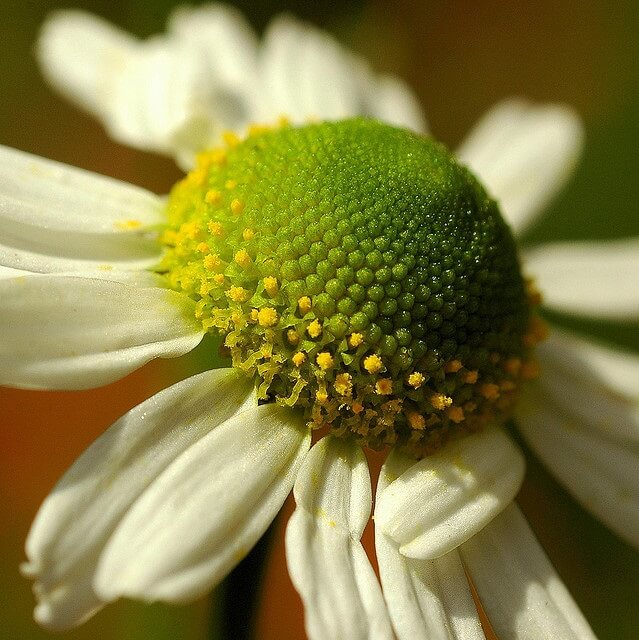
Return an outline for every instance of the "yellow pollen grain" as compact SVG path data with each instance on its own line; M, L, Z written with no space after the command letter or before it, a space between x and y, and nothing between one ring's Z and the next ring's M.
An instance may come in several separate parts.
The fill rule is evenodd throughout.
M412 372L408 377L408 384L416 389L422 386L425 381L424 375L419 372Z
M206 158L209 163L220 166L226 162L227 158L227 151L224 149L214 149L206 154Z
M375 390L378 395L390 395L393 389L392 380L384 378L377 381L375 385Z
M306 296L302 296L302 297L298 299L298 308L301 314L304 315L310 311L312 307L312 303L310 297Z
M463 422L465 418L464 411L461 407L455 406L451 406L446 409L446 414L450 421L456 424Z
M210 270L214 270L218 268L221 264L221 260L217 254L212 253L205 256L203 261L206 268Z
M202 279L200 284L199 293L201 296L205 296L209 294L212 288L212 286L206 279Z
M200 242L197 246L197 251L200 253L204 254L208 254L210 251L210 247L204 242Z
M272 297L278 294L279 288L278 282L276 278L272 276L266 276L263 280L264 287L266 291Z
M271 126L260 124L254 123L249 125L248 130L248 136L256 136L267 132L271 130Z
M234 261L240 266L244 268L248 267L252 261L250 256L245 249L241 249L237 251L234 257Z
M215 236L221 237L223 234L223 227L221 223L213 221L209 221L208 225L208 229L211 234Z
M372 374L377 373L381 371L383 367L383 362L380 356L376 354L373 354L366 357L363 361L363 365L366 371Z
M539 376L540 371L540 367L538 361L528 361L523 364L521 368L520 375L522 379L528 380L533 379Z
M299 342L300 338L299 334L296 330L291 328L287 330L287 338L288 342L292 345L297 345Z
M240 137L236 133L232 131L224 131L222 135L223 139L225 143L229 148L233 148L237 146L241 141Z
M500 397L500 390L498 385L493 383L484 383L479 386L479 392L482 396L488 400L494 400Z
M225 282L225 275L221 274L218 273L213 276L213 280L216 284L221 285Z
M356 348L362 344L364 340L363 334L355 332L350 335L348 339L348 343L351 348Z
M411 411L406 413L407 420L411 428L415 430L421 430L425 429L426 425L426 421L424 417L417 412Z
M328 370L333 366L334 362L333 356L328 352L322 352L317 355L316 360L317 365L323 370Z
M268 307L264 307L258 311L257 318L258 324L263 327L271 327L278 323L278 315L275 309Z
M200 225L196 222L188 222L182 224L180 228L180 233L192 240L196 240L201 233L201 229Z
M336 376L334 384L335 389L338 394L342 396L350 396L352 392L352 376L347 373L341 373Z
M211 189L206 192L204 199L206 203L211 204L217 204L220 200L222 195L220 191L215 189Z
M242 236L245 241L249 241L252 240L255 235L255 231L254 230L249 228L245 228L242 233Z
M230 179L225 182L225 187L227 190L231 190L236 188L237 186L237 181L232 179Z
M523 336L523 341L525 345L531 347L544 340L548 337L549 332L548 325L542 319L537 316L533 316L530 321L527 333Z
M322 332L322 326L319 321L315 318L309 325L306 330L308 334L311 338L316 338L320 336Z
M257 309L253 308L250 313L250 318L253 322L257 322L259 313Z
M128 220L120 220L115 222L115 228L122 231L126 231L136 229L142 226L142 221L134 219L130 219Z
M302 352L296 352L292 357L293 362L296 367L300 367L306 360L306 355Z
M461 369L463 365L462 364L459 360L451 360L444 365L444 371L447 373L456 373Z
M520 358L513 357L507 359L503 364L503 369L509 374L516 377L519 373L522 365Z
M242 201L236 198L232 200L230 205L231 211L234 215L240 215L244 209L245 205Z
M444 410L452 405L452 398L443 394L439 393L435 393L430 396L429 401L432 406L437 410Z
M243 287L231 286L229 290L226 293L230 300L240 303L245 302L250 296L249 292L245 289Z
M477 382L478 378L478 371L474 370L470 370L470 371L465 372L462 377L462 381L467 384L474 384Z

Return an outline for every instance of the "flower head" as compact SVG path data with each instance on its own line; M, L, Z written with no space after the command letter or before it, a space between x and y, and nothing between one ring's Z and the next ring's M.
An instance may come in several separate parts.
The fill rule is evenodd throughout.
M83 388L112 381L154 357L176 357L194 348L207 331L222 332L235 368L207 371L172 386L128 412L85 452L46 500L29 534L24 572L36 580L37 620L51 628L75 626L108 602L122 596L183 603L218 583L261 536L293 487L297 508L286 529L289 572L305 603L307 632L311 638L482 636L467 575L499 637L519 638L538 628L563 639L594 637L512 501L523 481L524 458L499 425L512 411L529 441L579 499L631 542L639 543L636 450L623 444L636 439L636 387L637 360L554 332L538 349L543 364L539 382L519 384L537 371L530 351L543 334L534 310L540 299L522 277L512 238L493 197L516 232L524 226L561 183L579 148L580 126L568 109L508 102L496 108L457 153L487 188L436 142L378 122L344 117L365 114L385 119L383 104L405 117L405 90L354 72L362 67L333 41L288 21L284 42L335 63L329 78L345 81L327 105L321 83L307 78L304 106L280 89L285 69L275 64L267 85L273 96L285 96L296 125L222 136L218 114L200 110L208 102L191 99L196 87L229 87L218 67L210 69L210 86L187 64L178 100L164 100L175 61L193 60L222 40L202 40L221 15L218 8L182 12L174 21L195 45L134 43L77 13L49 24L41 51L60 51L60 33L78 32L93 56L95 78L77 94L86 69L61 82L100 116L121 140L169 152L189 166L199 146L225 143L199 156L194 168L165 201L139 189L9 150L2 150L0 216L10 233L0 248L1 382L24 387ZM617 313L614 263L606 252L590 265L591 281L584 288L563 269L564 287L555 304L606 314ZM391 447L380 477L374 505L381 588L360 541L372 503L370 477L361 444ZM147 111L122 107L150 98L140 70L158 74L152 107L179 105L137 129L129 116ZM530 265L541 266L542 282L573 248L531 255ZM44 54L53 80L74 67L64 46L60 57ZM614 423L584 409L586 396L621 419ZM311 448L311 428L323 426L331 431ZM636 290L626 297L623 313L639 308ZM207 135L193 136L192 122L195 112ZM320 123L303 123L317 103ZM603 297L592 296L592 285L607 284ZM609 507L622 495L630 508ZM106 102L99 99L104 86L113 88ZM241 86L247 114L254 107ZM570 451L576 463L562 461L562 451ZM121 53L119 72L109 63Z

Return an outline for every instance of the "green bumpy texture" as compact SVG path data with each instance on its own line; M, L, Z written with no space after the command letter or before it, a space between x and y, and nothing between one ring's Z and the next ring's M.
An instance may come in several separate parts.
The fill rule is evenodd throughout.
M173 189L167 207L169 224L162 240L167 250L160 268L170 286L197 300L197 314L207 330L221 332L234 365L256 378L259 398L303 408L314 427L326 426L338 435L349 435L375 448L397 443L422 455L436 448L451 431L472 429L508 411L518 380L518 363L529 359L525 335L530 321L530 309L513 239L496 205L469 171L458 164L445 147L429 138L368 119L264 130L202 156L196 169Z

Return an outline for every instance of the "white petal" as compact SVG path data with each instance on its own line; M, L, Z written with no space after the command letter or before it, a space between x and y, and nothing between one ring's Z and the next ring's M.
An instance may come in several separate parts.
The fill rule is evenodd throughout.
M639 445L639 356L604 347L565 332L553 329L549 338L538 345L537 353L542 369L539 382L545 393L564 411L577 417L584 428L592 428L620 443Z
M128 596L151 600L183 602L200 596L221 580L248 552L273 520L291 489L300 465L310 446L310 433L301 414L291 409L272 404L257 407L234 415L189 448L168 467L130 509L110 540L101 559L95 583L97 592L105 599Z
M454 549L482 528L513 500L523 481L524 461L520 452L502 430L492 427L478 433L462 437L449 443L441 450L419 461L393 482L380 495L376 504L375 521L382 531L400 545L399 549L402 554L413 558L430 559L438 557Z
M593 430L582 427L582 417L570 413L536 386L530 384L517 407L516 418L519 429L530 446L552 472L578 501L619 535L635 547L639 546L639 446L613 441Z
M178 455L233 415L252 390L248 379L230 370L217 370L203 373L183 381L159 393L127 413L104 433L74 464L56 486L39 511L26 542L27 562L23 568L25 574L38 580L35 587L39 602L36 612L37 621L50 629L61 630L78 624L103 604L93 589L92 583L98 560L104 546L123 516L138 497Z
M525 253L525 269L534 277L543 297L543 304L563 312L604 318L637 320L639 316L639 237L630 240L556 243L538 247Z
M138 42L132 37L101 19L85 12L73 10L65 10L51 14L43 26L37 45L36 53L45 77L54 87L85 109L98 116L103 116L108 105L112 86L112 78L120 72L130 57L137 50Z
M305 460L295 485L296 509L288 524L286 535L286 550L290 576L304 602L307 634L312 640L393 638L380 586L359 539L370 516L371 498L370 478L364 454L355 443L327 436L315 445Z
M163 205L161 199L145 190L110 178L8 148L0 147L0 264L10 267L43 272L84 270L93 268L140 269L154 265L159 259L161 250L152 228L163 221Z
M485 528L460 547L460 554L477 590L480 599L497 637L512 640L595 640L595 636L546 556L516 505L512 504Z
M195 8L185 6L179 7L173 12L169 22L170 31L182 41L197 49L207 66L206 77L211 90L209 109L218 133L225 129L240 131L254 119L256 109L262 100L258 86L257 57L258 40L255 33L240 12L232 7L220 4L210 4Z
M177 357L193 349L201 340L203 332L195 318L192 300L176 292L156 287L144 287L101 279L60 275L37 274L0 280L0 335L0 384L29 388L81 389L103 385L122 377L156 357Z
M327 120L339 119L360 113L357 88L353 77L354 67L350 54L326 33L299 22L288 16L282 16L271 22L264 37L263 49L260 56L262 85L265 99L269 101L269 109L265 118L272 119L284 114L297 123L303 123L312 118Z
M157 38L145 42L115 78L111 105L105 115L105 124L111 136L123 143L147 150L173 154L189 149L193 153L210 144L213 134L209 106L211 93L205 61L195 47L166 38Z
M485 638L473 599L458 552L454 550L436 560L418 560L400 554L398 544L376 527L375 536L376 551L384 595L398 640L481 640ZM381 495L387 486L415 464L414 460L394 450L383 465L377 487L377 496Z
M393 76L386 75L380 77L372 83L368 100L368 107L365 114L389 124L408 128L419 133L427 132L428 128L422 108L416 96L410 88L407 83Z
M583 144L583 130L579 119L573 111L562 105L531 105L522 100L512 99L500 103L481 119L457 152L458 158L474 172L492 196L496 198L506 219L518 235L534 219L563 186L572 173Z

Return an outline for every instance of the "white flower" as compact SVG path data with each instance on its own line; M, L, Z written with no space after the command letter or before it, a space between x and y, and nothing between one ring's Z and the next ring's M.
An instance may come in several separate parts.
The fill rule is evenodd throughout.
M305 603L310 638L392 638L484 638L466 576L470 576L498 637L586 639L594 636L512 501L523 479L523 457L501 429L491 428L457 441L418 462L392 450L380 475L376 500L376 542L383 592L359 542L371 509L370 477L362 450L351 441L327 436L310 449L310 432L298 414L280 406L256 404L250 384L233 370L212 370L177 383L128 412L82 455L47 498L28 537L25 573L36 580L36 617L42 625L58 630L78 624L108 602L122 596L181 603L216 585L258 540L293 487L297 506L286 533L289 572ZM163 200L138 188L4 148L0 162L0 221L5 232L0 247L0 328L0 383L27 388L86 388L111 382L156 357L176 357L193 349L204 335L189 298L168 290L147 269L160 258L152 233L162 222ZM363 113L382 118L403 113L396 121L419 130L423 125L409 93L392 79L379 80L329 38L288 19L275 24L260 46L234 13L213 7L176 13L170 37L140 44L83 14L61 14L49 23L41 44L41 56L52 80L100 117L119 140L172 154L186 164L201 140L211 143L223 128L241 127L263 113L328 119ZM639 491L637 439L637 359L556 330L539 350L543 376L523 396L516 418L525 438L576 498L630 542L639 546ZM493 109L457 153L489 187L516 232L529 223L566 179L580 148L582 129L566 107L537 107L511 100ZM625 275L638 269L637 241L540 247L527 256L528 269L537 277L549 307L615 318L637 315L639 292ZM186 61L210 47L204 69Z

